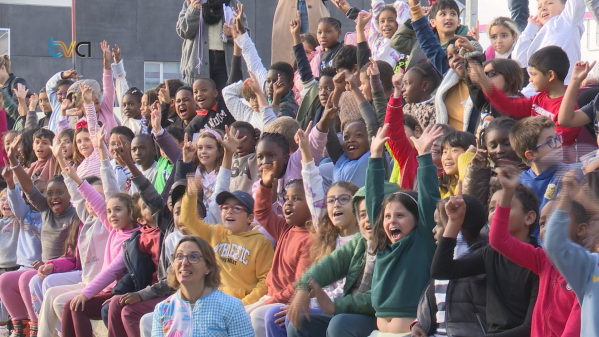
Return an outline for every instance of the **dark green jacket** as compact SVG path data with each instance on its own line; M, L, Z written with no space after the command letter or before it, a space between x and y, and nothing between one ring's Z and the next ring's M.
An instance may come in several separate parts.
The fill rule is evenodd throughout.
M389 244L382 250L377 251L376 262L372 282L372 304L377 317L388 318L402 317L407 318L416 316L420 295L427 285L430 277L430 269L436 246L432 231L435 225L434 216L436 205L440 198L438 185L437 170L430 154L417 157L419 163L418 176L419 195L417 201L419 219L415 227L409 234L393 244ZM374 220L381 212L381 205L384 199L384 170L382 158L370 158L366 176L366 206L369 218Z
M344 295L334 300L335 310L335 314L350 313L368 315L374 316L374 310L371 303L371 294L370 290L359 295L352 295L351 291L354 286L361 276L365 266L367 253L367 242L360 233L357 233L352 240L341 246L309 268L305 272L297 283L295 288L309 289L308 281L312 279L322 286L329 285L336 281L346 278L343 294Z
M425 60L427 59L421 49L417 39L416 34L411 24L411 19L408 19L404 24L400 26L392 37L390 42L390 46L403 54L410 55L406 71L415 65L421 60ZM466 36L469 30L467 26L463 25L459 25L454 35ZM440 46L446 51L447 44L444 44ZM435 32L437 39L438 41L438 34Z

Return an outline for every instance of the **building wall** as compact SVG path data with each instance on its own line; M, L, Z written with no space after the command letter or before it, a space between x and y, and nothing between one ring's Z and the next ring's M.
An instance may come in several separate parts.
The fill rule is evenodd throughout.
M125 1L109 0L77 0L76 9L77 41L90 41L92 45L92 58L77 58L76 67L79 73L85 77L101 81L102 57L99 45L102 40L106 40L112 46L117 43L121 48L129 84L143 89L144 79L144 61L180 62L182 39L174 32L182 1L166 0L129 0ZM32 90L38 91L53 74L59 71L72 68L72 59L51 57L48 51L48 42L49 36L68 45L71 40L71 8L64 6L71 1L57 0L50 2L51 6L42 6L38 0L29 0L24 2L0 0L0 28L10 28L11 40L11 56L14 74L27 80ZM255 43L265 65L270 64L271 36L273 19L277 0L244 0L244 8ZM344 32L354 29L354 24L335 8L331 3L327 2L331 15L342 20ZM369 7L370 0L353 0L350 4L365 8Z

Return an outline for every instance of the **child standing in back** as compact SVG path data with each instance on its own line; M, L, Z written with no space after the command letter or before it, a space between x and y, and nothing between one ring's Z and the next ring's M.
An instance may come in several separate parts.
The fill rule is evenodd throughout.
M497 17L487 24L487 34L492 44L485 50L486 62L496 58L507 59L511 59L512 53L518 39L518 28L512 19L505 17Z
M520 63L521 67L526 67L532 76L531 67L535 67L530 63L534 53L548 46L553 46L563 49L567 55L567 59L570 60L568 68L562 80L566 85L570 83L570 78L575 62L581 59L581 46L580 42L584 29L584 17L586 9L585 1L581 0L540 0L537 5L538 11L536 16L529 18L528 24L518 39L512 53L512 58ZM541 91L534 83L530 83L523 92L528 97L533 96L537 92Z

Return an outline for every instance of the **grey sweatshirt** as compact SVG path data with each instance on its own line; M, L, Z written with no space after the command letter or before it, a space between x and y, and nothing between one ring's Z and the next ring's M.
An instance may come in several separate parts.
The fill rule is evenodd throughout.
M45 262L63 256L65 249L65 244L68 234L70 226L73 222L73 218L77 217L75 208L69 203L65 210L62 214L55 214L48 205L45 196L40 193L38 189L34 186L30 193L25 194L35 208L40 211L42 218L42 229L41 233L42 253L42 261Z
M574 291L581 306L581 336L599 336L599 254L589 252L583 247L572 242L569 238L568 230L570 221L570 210L557 209L552 215L547 223L547 229L545 235L545 249L551 261L567 281Z
M6 218L0 218L0 268L9 268L17 266L17 249L20 226L19 227L18 222L14 216Z

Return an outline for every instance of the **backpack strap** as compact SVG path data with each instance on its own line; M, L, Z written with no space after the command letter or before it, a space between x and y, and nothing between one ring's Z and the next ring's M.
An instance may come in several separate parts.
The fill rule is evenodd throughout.
M11 96L14 92L15 85L17 80L19 79L18 77L14 77L12 81L11 80L10 90L10 94Z

